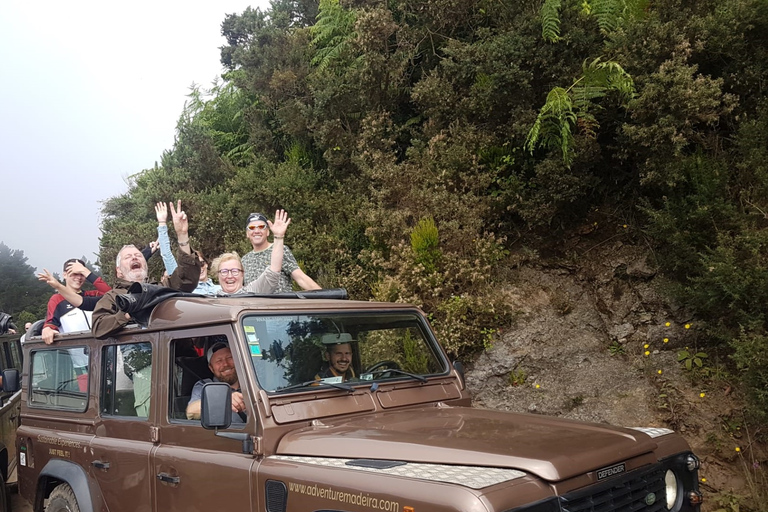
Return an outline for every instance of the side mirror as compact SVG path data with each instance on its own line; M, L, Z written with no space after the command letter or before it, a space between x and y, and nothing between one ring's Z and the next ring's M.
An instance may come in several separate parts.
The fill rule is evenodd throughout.
M231 407L231 401L232 389L229 384L221 382L210 382L203 386L201 402L201 420L202 426L206 429L226 429L230 427L232 410Z
M8 392L12 393L18 391L20 388L20 384L19 373L17 369L7 369L2 372L2 389L4 392Z
M457 360L452 363L452 365L457 374L458 375L461 382L461 388L464 389L465 385L465 377L464 368L463 364L459 361Z

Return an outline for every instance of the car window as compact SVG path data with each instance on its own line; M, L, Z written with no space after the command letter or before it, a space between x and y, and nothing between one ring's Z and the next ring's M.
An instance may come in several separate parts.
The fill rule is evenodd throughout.
M206 350L218 342L229 342L227 335L210 335L174 339L171 343L171 379L169 407L168 415L171 421L193 421L195 425L200 425L199 420L187 420L186 409L190 401L195 384L199 381L213 378L213 374L208 365Z
M33 351L31 355L31 381L29 399L30 406L64 410L85 411L87 407L88 397L89 352L87 347L68 347L66 348L52 348Z
M151 392L152 364L152 345L146 342L116 345L102 346L102 382L100 403L102 415L147 418L149 413Z
M314 380L330 383L366 384L375 381L431 376L448 372L448 365L423 318L414 311L370 314L358 313L336 314L278 315L267 316L253 315L242 318L243 334L247 342L253 367L260 386L267 391L277 391ZM347 360L344 377L329 369L327 347L334 344L346 344Z

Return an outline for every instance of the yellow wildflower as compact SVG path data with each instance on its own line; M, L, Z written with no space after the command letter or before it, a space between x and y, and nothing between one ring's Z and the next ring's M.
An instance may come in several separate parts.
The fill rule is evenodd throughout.
M706 478L702 477L701 480L702 483L707 481Z
M650 355L650 351L648 351L646 350L644 354L646 355L644 356L648 356Z
M541 387L539 386L541 385L537 384L535 386L536 389L538 389Z
M669 338L664 338L663 341L664 343L668 343L669 342Z
M660 375L662 374L662 370L660 369L656 372Z
M703 392L701 392L699 396L702 398L704 398L705 397L705 393Z
M735 450L736 452L740 452L741 451L740 447L736 447Z
M686 329L690 329L691 325L692 324L685 324L684 328Z
M671 325L670 322L666 322L665 325L667 327L669 327Z
M644 344L644 348L647 349L649 348L649 344Z

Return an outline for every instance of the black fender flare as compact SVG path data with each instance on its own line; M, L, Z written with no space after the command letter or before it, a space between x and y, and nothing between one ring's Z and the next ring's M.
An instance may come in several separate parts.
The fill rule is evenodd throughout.
M49 461L41 471L39 475L39 480L46 478L56 479L68 484L72 489L74 493L81 512L94 512L94 509L88 481L88 476L82 467L70 461L59 459L54 459Z

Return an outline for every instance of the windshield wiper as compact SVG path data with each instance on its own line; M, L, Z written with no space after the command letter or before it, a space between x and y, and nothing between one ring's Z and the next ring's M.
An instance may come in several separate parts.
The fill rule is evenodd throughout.
M425 377L398 369L391 368L389 369L385 369L375 370L369 373L372 375L387 373L395 373L407 376L419 381L423 383L427 383L429 381Z
M351 392L355 390L353 387L347 384L341 383L336 383L326 382L319 380L310 380L305 382L297 384L291 385L287 387L276 390L276 392L282 392L295 389L312 386L329 386L335 388L340 389Z

